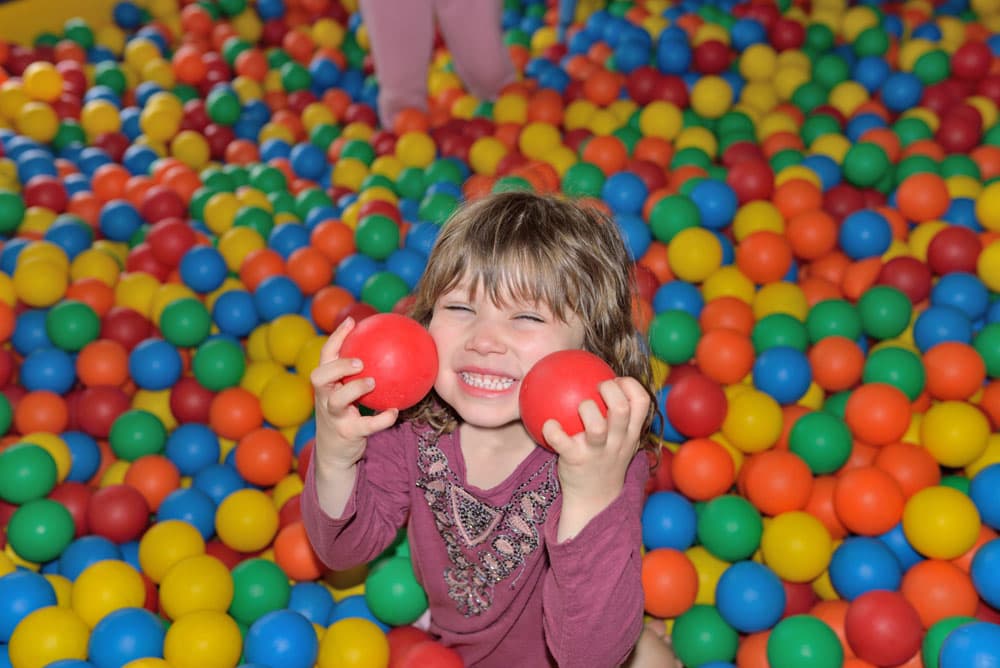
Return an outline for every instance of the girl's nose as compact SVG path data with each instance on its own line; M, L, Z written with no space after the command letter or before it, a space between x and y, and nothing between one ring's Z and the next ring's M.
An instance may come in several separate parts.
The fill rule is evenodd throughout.
M478 320L470 329L466 345L467 349L483 355L494 353L501 353L506 351L505 337L501 327L496 323L486 320Z

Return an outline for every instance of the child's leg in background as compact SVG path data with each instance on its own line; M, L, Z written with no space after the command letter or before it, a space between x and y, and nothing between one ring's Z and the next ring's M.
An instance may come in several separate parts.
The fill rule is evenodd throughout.
M375 71L380 87L378 106L379 117L384 127L391 130L394 116L404 108L410 107L427 110L427 79L434 38L434 20L432 0L361 0L360 8L370 41Z
M516 80L516 73L503 40L501 21L502 0L434 0L435 11L442 36L453 57L454 69L471 94L482 99L493 100L504 86Z

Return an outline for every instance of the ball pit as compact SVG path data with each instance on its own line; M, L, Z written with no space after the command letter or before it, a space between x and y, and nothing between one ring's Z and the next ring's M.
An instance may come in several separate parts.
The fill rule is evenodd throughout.
M669 621L674 647L686 664L709 666L964 666L998 657L1000 514L995 496L1000 445L1000 12L987 0L893 3L622 0L581 2L568 27L543 0L503 2L506 45L523 77L490 103L465 93L445 48L434 51L428 109L404 111L390 128L378 128L367 31L349 0L120 0L102 24L73 18L24 44L0 43L0 521L0 661L20 666L317 666L456 665L454 655L422 635L394 645L426 605L404 548L384 556L350 584L326 573L308 544L297 510L314 431L310 379L324 339L342 320L404 311L440 227L462 200L516 187L575 196L612 214L636 265L635 317L655 357L663 453L643 510L643 581L648 615Z

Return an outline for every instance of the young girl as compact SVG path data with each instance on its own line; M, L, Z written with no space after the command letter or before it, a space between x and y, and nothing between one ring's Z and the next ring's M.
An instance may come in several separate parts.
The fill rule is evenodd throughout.
M331 569L344 569L372 560L391 543L400 527L406 523L414 572L429 597L430 631L459 652L468 666L508 668L559 665L573 668L674 665L671 651L651 630L643 630L643 594L640 575L641 509L648 465L643 448L651 421L653 388L647 352L631 320L632 283L627 252L613 222L568 202L524 193L508 193L483 198L460 211L444 226L416 291L412 315L429 329L441 360L433 392L401 422L395 409L363 417L353 403L375 387L369 377L342 384L339 380L360 370L359 360L338 357L338 349L354 324L346 321L330 336L312 378L316 399L317 434L315 455L302 498L302 515L316 553ZM553 419L544 424L543 434L556 453L535 445L519 417L518 392L521 379L545 355L563 349L585 349L605 359L619 376L598 388L608 409L606 419L592 400L578 407L586 431L570 438Z
M456 73L473 95L486 100L493 100L503 87L516 80L516 73L503 41L501 22L502 2L496 0L360 0L360 11L369 36L375 71L379 82L378 114L383 127L392 129L395 116L405 108L427 109L428 67L431 61L436 23L452 55Z

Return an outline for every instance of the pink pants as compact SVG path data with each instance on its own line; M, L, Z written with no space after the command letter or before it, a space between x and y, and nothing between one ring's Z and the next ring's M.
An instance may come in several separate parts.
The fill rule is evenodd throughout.
M433 48L435 20L445 42L452 54L455 71L472 95L492 101L505 85L514 81L516 74L503 41L501 22L501 0L360 0L360 10L369 35L376 74L380 83L379 116L383 126L390 129L396 114L406 107L427 110L427 76Z

